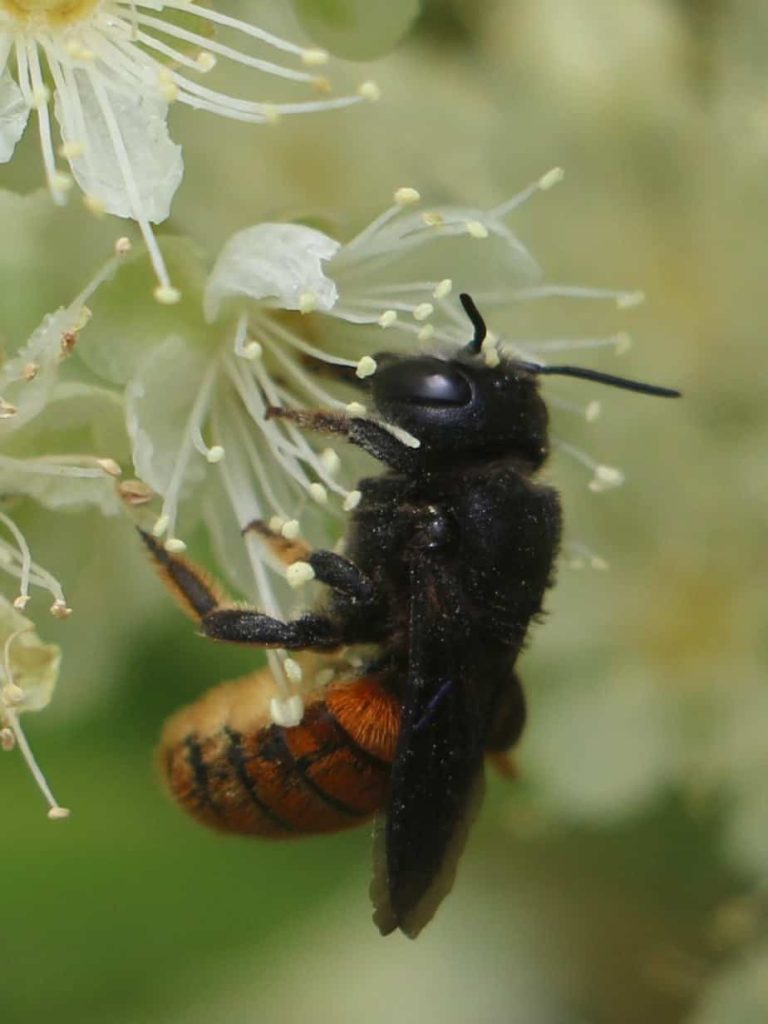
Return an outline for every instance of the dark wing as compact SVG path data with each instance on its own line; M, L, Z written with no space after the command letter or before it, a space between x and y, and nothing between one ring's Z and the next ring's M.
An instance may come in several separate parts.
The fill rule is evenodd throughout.
M386 822L379 827L375 845L375 864L372 894L376 910L373 917L384 935L398 928L413 938L431 918L450 886L482 788L483 754L488 715L473 687L472 644L455 575L436 554L424 553L411 566L409 660L400 735L391 777L391 798Z

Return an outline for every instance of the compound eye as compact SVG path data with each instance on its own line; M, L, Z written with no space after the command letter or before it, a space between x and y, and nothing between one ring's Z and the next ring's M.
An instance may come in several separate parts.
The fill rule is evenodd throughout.
M449 366L437 359L417 360L403 361L382 369L378 382L374 377L374 386L382 399L415 405L432 406L467 406L472 400L472 389L466 377L459 369Z

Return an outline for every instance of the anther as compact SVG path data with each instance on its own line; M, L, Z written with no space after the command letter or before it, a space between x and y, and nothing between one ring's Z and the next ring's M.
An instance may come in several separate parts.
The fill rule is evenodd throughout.
M296 540L300 535L300 524L298 520L294 519L286 522L280 528L279 532L286 540Z
M601 403L597 400L593 400L587 404L584 414L586 421L591 423L595 421L600 417L602 410Z
M394 201L396 205L403 207L415 204L419 202L421 198L421 194L417 189L410 187L399 187L394 193Z
M337 452L332 448L326 448L320 453L319 458L322 465L329 475L334 476L338 473L341 467L341 460Z
M447 278L438 283L433 292L433 297L436 299L441 299L447 297L451 292L453 288L453 283L451 279Z
M286 699L272 698L270 702L270 717L275 725L290 728L298 726L301 722L304 712L304 703L300 695L294 695Z
M398 313L394 310L390 309L383 312L378 319L378 324L383 328L387 328L393 325L398 320Z
M297 561L288 566L285 573L285 578L290 586L297 589L303 586L315 578L315 572L311 565L305 561Z
M559 167L554 167L544 174L538 181L538 186L541 191L546 191L562 181L565 175L563 168Z
M216 464L222 461L225 456L225 450L223 446L215 445L207 450L206 457L207 461L211 464Z
M361 84L358 88L357 93L363 99L370 102L378 102L381 98L382 92L380 87L376 82L369 80Z
M316 292L309 291L301 294L299 298L299 309L301 313L306 314L313 312L317 307L318 296Z
M371 376L377 371L377 361L370 356L364 356L359 361L356 368L356 376L360 379L364 379Z
M161 514L156 521L152 528L152 535L156 538L161 537L167 530L170 524L170 517L165 514Z
M614 350L617 355L622 355L629 351L632 346L632 337L627 331L619 331L614 338L615 346Z
M605 465L596 465L594 475L588 486L590 490L594 492L598 492L620 486L624 481L624 474L618 468Z
M345 410L346 414L351 418L361 418L366 416L367 412L366 406L358 402L351 402L346 405Z
M5 727L0 730L0 748L4 751L8 752L13 750L15 747L15 736L13 732L10 728Z
M122 470L118 463L114 459L108 458L96 458L96 465L108 475L115 478L119 478L122 474Z
M0 398L0 419L6 419L11 418L17 414L17 407L4 399Z
M645 293L641 291L635 291L620 294L616 300L616 304L619 309L623 309L632 308L645 302Z
M49 820L66 820L70 815L70 809L56 805L48 810L47 816Z
M132 248L132 244L131 239L126 236L122 236L116 240L114 247L115 256L124 256L131 252Z
M117 488L118 493L121 499L129 506L142 506L150 502L154 498L154 493L150 487L142 481L135 479L125 481L121 481Z
M303 681L303 672L301 667L297 661L291 658L286 658L283 662L283 667L287 677L290 682L298 686Z
M105 215L106 211L106 207L104 201L99 197L92 194L83 194L83 204L90 213L98 217Z
M301 56L302 63L306 66L311 67L324 66L328 61L329 57L328 52L320 48L308 48L302 51Z
M185 543L181 539L173 537L167 540L164 545L165 550L170 553L183 553L187 547Z
M14 599L13 603L13 607L18 610L22 611L26 608L28 604L30 599L29 595L24 594L20 594Z
M362 498L362 492L358 490L353 490L347 494L343 502L343 511L350 512L357 508Z
M319 504L326 504L328 499L328 493L326 488L321 483L313 482L308 486L308 491L312 499Z
M431 303L425 302L416 306L413 311L413 317L418 322L422 322L430 317L434 312L434 307Z
M180 290L170 285L158 285L153 292L154 297L157 302L162 305L175 305L181 300L181 294Z
M431 324L426 324L418 331L417 337L420 342L425 342L431 339L435 333L435 327Z
M215 55L207 51L201 51L196 58L196 64L199 70L203 73L208 73L213 70L217 63Z
M489 230L481 221L475 220L465 222L465 227L467 234L476 239L486 239L489 235Z
M56 599L50 607L49 612L56 618L62 620L69 618L72 613L72 609L62 599Z

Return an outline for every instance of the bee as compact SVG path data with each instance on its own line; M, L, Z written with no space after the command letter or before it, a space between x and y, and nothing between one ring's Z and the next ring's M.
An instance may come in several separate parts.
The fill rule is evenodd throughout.
M383 935L398 929L415 938L451 887L467 834L482 797L485 758L514 748L526 719L525 700L516 665L531 623L541 615L545 593L552 583L562 527L558 492L536 478L549 453L547 408L538 388L544 374L569 375L660 397L677 397L680 392L572 366L547 366L501 355L496 365L481 356L487 326L470 296L460 297L475 332L456 357L381 354L368 384L373 415L359 418L335 412L275 407L268 414L305 428L345 438L384 464L384 472L359 483L362 499L350 518L343 553L299 548L298 554L328 591L322 605L287 622L251 608L228 606L209 576L144 533L143 538L164 579L207 637L218 641L326 655L349 646L370 652L362 672L309 694L302 722L292 728L275 723L269 713L276 685L266 672L218 687L168 722L161 745L161 766L171 792L200 822L225 830L274 838L335 831L378 815L374 839L373 917ZM254 525L275 548L287 544L259 522Z

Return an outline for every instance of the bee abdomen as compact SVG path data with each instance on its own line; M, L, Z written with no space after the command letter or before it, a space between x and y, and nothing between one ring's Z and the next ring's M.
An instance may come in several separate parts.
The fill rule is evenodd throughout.
M382 807L387 797L390 765L393 759L399 721L399 705L378 680L369 677L335 685L308 698L305 714L299 726L289 728L274 724L269 713L270 698L276 693L273 680L266 671L215 688L198 701L171 718L164 729L160 750L160 768L170 792L180 805L199 821L211 827L230 832L276 838L337 831L361 823Z

